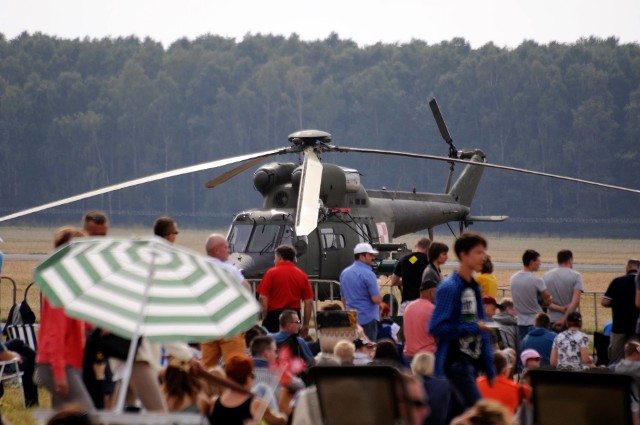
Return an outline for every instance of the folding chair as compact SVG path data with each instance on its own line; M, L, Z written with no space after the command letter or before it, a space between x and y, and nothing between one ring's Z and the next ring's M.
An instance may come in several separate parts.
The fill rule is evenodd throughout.
M534 425L554 425L558 424L569 425L600 424L632 425L631 397L633 380L630 376L612 373L599 369L581 372L536 369L529 371L533 390L534 412Z
M325 423L335 425L350 425L358 423L364 424L395 425L403 423L400 406L400 402L404 400L404 390L401 377L394 368L383 366L320 366L309 369L316 384L321 413Z
M19 359L14 359L12 360L4 361L0 361L0 385L3 385L5 381L17 381L20 385L22 401L24 408L26 406L25 401L24 390L22 389L22 385L21 378L23 374L19 369ZM13 367L9 366L13 365Z

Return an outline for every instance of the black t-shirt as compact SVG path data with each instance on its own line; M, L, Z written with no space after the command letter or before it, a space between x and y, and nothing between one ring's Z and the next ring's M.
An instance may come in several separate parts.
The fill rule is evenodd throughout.
M412 252L401 259L397 264L394 271L394 274L402 278L402 302L418 299L420 295L419 290L423 272L429 263L427 255L420 252Z
M612 327L612 332L623 334L635 334L636 322L638 318L639 311L635 306L635 294L636 290L635 281L636 273L630 272L629 274L616 278L611 282L604 295L604 297L613 301L611 306L613 322Z

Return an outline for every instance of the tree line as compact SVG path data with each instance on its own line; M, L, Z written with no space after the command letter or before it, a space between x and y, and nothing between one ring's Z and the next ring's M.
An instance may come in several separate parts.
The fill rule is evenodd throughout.
M619 43L617 39L584 38L571 44L525 42L510 50L490 43L474 50L462 37L432 45L418 39L405 44L379 44L362 47L333 33L325 40L303 41L297 36L247 35L241 41L210 35L177 41L166 48L150 38L61 39L38 33L24 33L10 41L0 35L0 212L7 213L133 178L205 161L288 145L287 135L302 128L318 128L332 133L334 144L447 155L427 103L436 97L458 148L482 148L490 162L640 188L637 160L640 131L640 45ZM477 229L508 229L525 232L593 232L605 235L627 235L640 205L638 196L487 169L473 205L473 214L506 214L518 219L501 227L481 225ZM216 226L228 223L234 212L262 205L259 194L253 189L249 171L213 190L204 190L203 183L224 169L185 176L122 191L72 205L78 209L97 207L119 215L118 221L134 223L147 214L166 213L184 217L180 222ZM360 170L364 187L442 192L449 166L430 162L351 154L326 154L324 159ZM77 215L53 212L27 217L23 223L77 220ZM277 161L297 162L299 158L290 156Z

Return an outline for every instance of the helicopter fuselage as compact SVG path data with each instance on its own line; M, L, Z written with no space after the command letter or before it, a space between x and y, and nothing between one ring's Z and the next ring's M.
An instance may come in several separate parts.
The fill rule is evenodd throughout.
M301 247L297 262L298 266L312 278L337 280L341 271L353 262L353 247L360 242L379 244L391 243L393 238L423 230L452 221L462 221L469 213L469 207L460 203L454 194L438 194L375 190L366 190L360 183L360 176L356 170L341 167L334 164L324 164L322 177L317 228L306 237L297 237L294 230L294 216L300 177L300 168L291 163L269 163L254 172L254 186L263 196L263 208L243 211L235 217L228 234L228 241L232 253L228 260L242 270L246 278L260 278L273 264L275 247L285 243Z

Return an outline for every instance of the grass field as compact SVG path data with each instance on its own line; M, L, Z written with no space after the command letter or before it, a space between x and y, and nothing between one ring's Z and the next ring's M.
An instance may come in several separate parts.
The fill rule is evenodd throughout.
M486 235L489 242L489 252L495 262L519 263L522 252L530 247L541 253L543 262L554 263L556 251L564 248L573 250L575 261L575 268L580 271L580 264L600 264L619 265L619 271L582 271L586 294L583 297L581 304L586 330L595 329L595 318L597 313L599 329L610 317L610 310L600 307L600 293L604 292L612 278L624 273L624 265L629 258L640 257L640 240L630 240L559 238L542 238L522 236L511 237ZM0 247L5 254L45 254L52 251L53 228L31 228L9 227L2 229L0 234L5 242ZM32 411L22 408L18 390L7 388L5 396L0 399L0 409L13 425L34 424ZM15 279L18 302L22 299L26 287L32 280L32 271L38 261L5 261L2 275ZM211 231L180 228L177 243L199 252L203 252L204 241ZM0 318L4 320L13 301L12 284L4 279L0 285ZM148 229L136 228L123 229L115 228L109 232L114 236L142 236L150 234ZM498 269L496 273L500 286L508 287L509 278L519 267L511 269ZM34 287L28 292L28 301L39 318L39 291ZM405 242L410 248L420 236L413 235L401 238L396 242ZM435 239L453 245L453 237L449 234L436 234ZM48 395L41 392L41 408L47 408L50 404ZM380 278L383 284L385 278ZM451 251L451 258L455 257Z
M604 292L612 279L624 272L624 265L629 258L640 257L640 240L587 239L567 238L543 238L524 236L511 237L486 235L489 242L489 252L495 262L519 263L523 251L530 247L541 253L543 262L554 263L556 251L564 248L572 249L575 259L575 268L580 271L580 264L600 264L619 265L619 271L582 271L586 292ZM7 227L0 231L5 243L0 245L3 252L7 254L45 254L51 251L54 228L37 228ZM6 261L1 275L15 279L18 302L24 295L25 289L32 280L32 271L38 261ZM176 242L197 252L203 252L205 238L213 231L180 228L180 233ZM0 319L4 320L13 301L13 287L9 281L3 280L0 286ZM149 234L149 230L142 228L112 228L109 233L114 236L128 236L137 237ZM594 307L593 295L585 295L583 305L586 326L594 326L593 320L587 320ZM509 269L498 269L495 273L501 286L508 286L509 278L520 266ZM37 313L39 307L37 287L28 291L27 301ZM399 238L396 242L404 242L411 248L420 235L412 235ZM436 234L435 239L452 245L454 240L451 234ZM598 307L598 316L608 320L609 310ZM600 301L598 297L595 304L599 307ZM599 320L600 327L605 322ZM451 258L455 257L451 251Z

